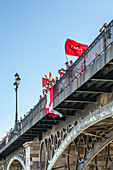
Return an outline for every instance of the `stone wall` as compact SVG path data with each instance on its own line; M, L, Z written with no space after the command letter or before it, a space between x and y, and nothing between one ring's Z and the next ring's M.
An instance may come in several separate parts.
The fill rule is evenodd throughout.
M28 142L24 144L24 146L26 149L26 164L27 170L36 170L40 168L38 168L39 166L39 154L40 146L40 142L36 142L32 141L33 142Z

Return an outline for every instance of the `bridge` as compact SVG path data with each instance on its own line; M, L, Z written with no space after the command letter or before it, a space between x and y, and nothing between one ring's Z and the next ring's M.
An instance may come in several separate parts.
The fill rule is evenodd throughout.
M98 36L91 44L88 48L54 86L54 96L53 105L54 109L60 112L64 116L53 118L45 114L46 101L46 97L43 97L24 119L21 120L18 124L19 129L18 133L12 132L10 140L7 143L6 138L0 145L0 151L1 169L10 170L22 169L27 170L38 170L36 169L44 170L59 169L63 170L65 169L69 170L73 169L78 170L109 169L113 169L113 154L112 150L113 146L113 21L111 21L106 29L101 33Z

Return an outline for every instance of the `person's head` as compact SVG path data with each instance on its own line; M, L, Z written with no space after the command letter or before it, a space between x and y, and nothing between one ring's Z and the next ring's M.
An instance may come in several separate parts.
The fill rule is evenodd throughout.
M53 83L56 81L53 79L52 82Z
M68 62L65 63L67 67L68 63Z
M49 85L52 85L52 81L50 81Z
M42 95L40 95L40 99L42 99Z
M106 23L104 23L103 27L107 27L109 25Z
M58 79L58 77L56 77L56 82Z
M61 70L58 70L59 75L61 72Z
M70 59L70 65L74 64L73 63L72 59L71 61Z

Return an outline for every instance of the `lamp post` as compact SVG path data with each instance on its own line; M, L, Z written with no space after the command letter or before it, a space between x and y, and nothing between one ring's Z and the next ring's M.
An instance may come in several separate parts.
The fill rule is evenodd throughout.
M17 99L17 93L18 87L20 83L20 79L21 80L18 73L16 73L15 76L15 81L14 85L13 83L16 94L16 109L15 122L15 131L18 131L18 105L17 101L18 97Z

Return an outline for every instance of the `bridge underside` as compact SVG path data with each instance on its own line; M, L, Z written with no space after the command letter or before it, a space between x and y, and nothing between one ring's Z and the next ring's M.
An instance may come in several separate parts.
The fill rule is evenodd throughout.
M111 61L104 67L93 76L85 83L72 94L68 97L61 103L55 108L57 110L62 113L64 117L68 116L72 116L76 114L79 110L82 113L87 105L88 104L92 104L97 102L97 96L100 94L107 94L112 92L113 80L113 61ZM104 103L103 104L104 106Z
M110 94L111 95L113 83L113 60L112 60L107 64L80 87L68 97L64 100L58 105L54 108L63 114L63 116L62 118L58 117L54 118L51 117L46 115L39 121L35 124L28 130L20 136L5 149L2 152L1 159L19 148L26 142L33 140L33 139L38 137L40 141L42 138L42 134L46 132L54 126L59 124L67 119L67 117L72 117L77 114L82 114L86 108L93 104L96 104L97 102L97 96L101 94L106 94L106 95ZM108 102L104 99L103 100L101 103L103 103L103 105ZM81 73L81 75L85 73Z
M72 170L70 169L82 170L105 169L110 169L112 170L113 166L113 150L112 152L113 146L113 102L97 110L90 115L86 117L82 120L77 125L75 124L68 126L66 130L64 128L60 131L55 132L55 134L49 136L49 137L42 140L40 150L40 169L49 169L47 170L56 169L65 169Z
M98 123L97 123L81 133L81 134L70 143L61 155L55 164L53 168L54 169L61 169L63 170L64 168L69 170L73 169L82 170L92 170L97 169L99 170L104 169L108 170L106 169L112 170L113 166L113 122L113 118L108 118L104 120ZM63 160L62 162L59 160Z

